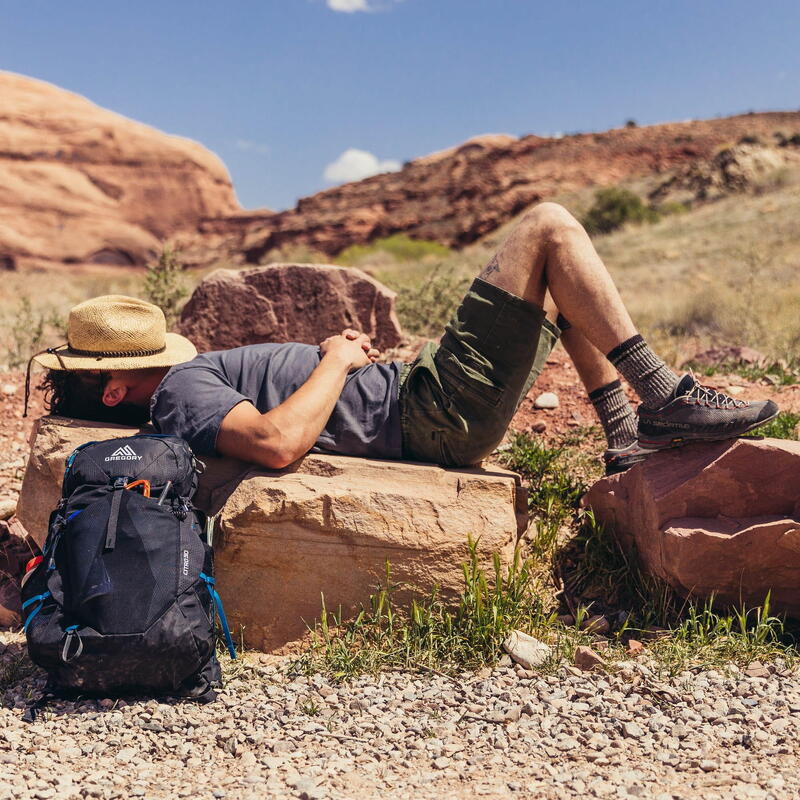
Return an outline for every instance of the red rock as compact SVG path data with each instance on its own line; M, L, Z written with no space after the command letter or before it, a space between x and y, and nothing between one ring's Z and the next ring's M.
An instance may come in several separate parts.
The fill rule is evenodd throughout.
M721 605L761 606L769 591L773 610L800 617L800 442L770 439L741 439L696 445L657 453L625 473L598 481L588 492L583 503L593 509L596 519L614 531L625 550L637 553L643 570L667 582L683 597L709 598L712 594Z
M87 262L126 265L143 263L160 248L162 239L183 228L196 226L202 216L231 215L239 209L226 168L217 157L194 141L168 135L104 109L79 96L41 81L7 72L0 72L0 265L6 269L59 262Z
M742 364L760 366L767 362L766 356L758 351L748 347L729 346L713 348L697 353L684 364L692 364L703 367L711 367L721 365L735 365Z
M743 670L748 677L767 678L770 676L770 672L762 662L758 661L753 661Z
M398 345L403 336L395 312L395 293L358 269L321 265L276 264L237 271L224 269L215 271L198 285L181 314L180 331L194 342L201 352L263 342L297 342L316 344L348 327L367 333L375 346L382 350Z
M575 652L574 663L580 670L589 671L605 667L606 663L604 659L596 652L592 648L585 646L577 646Z
M627 654L633 656L637 656L641 654L644 650L644 646L642 642L634 639L629 639L627 644L626 651Z
M582 624L581 628L587 632L598 635L603 635L609 632L610 628L610 625L606 617L602 615L594 615L589 618Z
M30 540L19 521L12 517L11 521L0 521L0 627L13 627L20 623L21 604L20 595L20 582L24 573L25 565L30 558L38 553L38 549Z

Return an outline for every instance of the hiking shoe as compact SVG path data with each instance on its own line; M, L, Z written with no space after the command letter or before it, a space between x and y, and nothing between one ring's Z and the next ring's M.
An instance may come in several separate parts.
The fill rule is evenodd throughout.
M778 406L772 401L753 402L734 398L700 384L691 373L687 373L679 382L671 398L659 409L639 408L638 436L640 445L646 448L657 449L680 446L695 441L714 441L738 437L773 419L778 413Z
M642 461L655 450L642 447L637 440L624 448L614 449L607 449L603 455L603 459L605 466L605 475L608 476L620 473L625 471L637 463Z

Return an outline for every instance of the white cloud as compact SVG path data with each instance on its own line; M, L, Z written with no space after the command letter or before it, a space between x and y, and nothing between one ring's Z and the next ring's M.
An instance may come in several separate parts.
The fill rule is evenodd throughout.
M338 12L348 13L361 12L376 12L389 11L393 5L403 2L403 0L326 0L326 4L329 9Z
M327 0L327 5L331 10L339 12L350 13L361 11L370 11L371 9L367 0Z
M260 155L265 155L269 153L270 149L268 145L250 140L244 139L236 139L235 144L236 148L242 151L256 153Z
M354 148L350 148L345 151L333 162L327 165L323 174L325 180L332 183L340 183L360 180L379 173L399 171L401 167L400 162L392 159L380 160L370 152Z

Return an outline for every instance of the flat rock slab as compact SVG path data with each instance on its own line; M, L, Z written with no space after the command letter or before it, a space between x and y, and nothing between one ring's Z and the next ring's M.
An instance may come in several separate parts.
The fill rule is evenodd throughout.
M301 637L319 614L323 597L329 611L343 610L345 617L368 602L370 593L385 581L387 560L391 565L391 582L399 587L400 602L414 592L427 594L436 586L446 593L458 591L463 583L461 565L467 555L467 536L480 537L480 553L488 567L495 551L508 564L525 522L525 497L517 475L500 469L446 469L433 465L311 454L283 471L262 471L230 459L208 459L197 498L198 506L217 516L216 567L220 590L234 630L242 626L245 643L255 649L274 650ZM47 517L59 497L64 461L74 447L83 442L137 433L131 429L44 416L37 424L18 509L21 521L39 543L46 536Z
M597 519L611 528L627 551L637 553L642 567L651 574L666 581L682 595L703 598L713 595L722 604L751 607L762 605L769 591L772 609L800 618L800 442L774 439L743 439L694 445L657 453L625 473L598 481L588 492L583 503L593 509Z

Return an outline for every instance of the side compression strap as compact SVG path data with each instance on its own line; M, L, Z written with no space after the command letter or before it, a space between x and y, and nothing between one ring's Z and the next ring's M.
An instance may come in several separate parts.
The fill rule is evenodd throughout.
M219 615L220 623L223 630L227 648L231 658L234 661L237 657L235 648L229 627L220 596L214 587L215 579L201 572L199 577L206 583Z
M51 593L48 591L38 595L34 596L22 603L22 610L35 603L39 603L29 614L25 620L23 627L25 633L33 619L42 609L47 598L51 597Z

